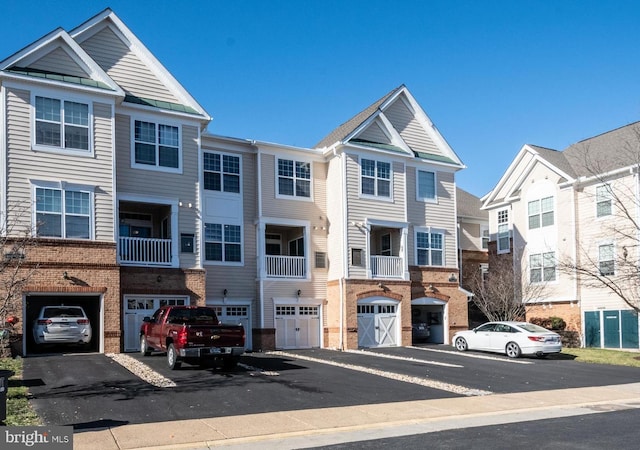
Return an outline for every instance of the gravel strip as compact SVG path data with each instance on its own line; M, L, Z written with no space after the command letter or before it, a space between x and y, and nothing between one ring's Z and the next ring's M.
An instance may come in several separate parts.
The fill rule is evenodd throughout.
M460 365L440 362L429 360L424 360L418 359L411 357L405 357L401 356L378 353L373 352L364 350L344 350L345 352L357 354L363 354L383 358L406 361L411 362L429 365L434 365L453 368L463 368L464 366Z
M132 373L153 386L164 388L176 387L176 383L155 371L145 364L125 354L119 353L117 354L109 353L105 355L121 365Z
M411 376L349 364L339 363L334 361L310 357L302 355L278 351L268 352L266 354L281 356L335 366L351 370L362 372L395 380L414 384L467 396L481 396L493 394L492 392L478 389L471 389L464 386L456 385L435 380Z
M480 354L476 354L465 351L466 352L444 350L429 348L413 346L406 347L423 351L440 353L453 354L460 356L471 358L484 359L504 362L518 364L535 364L530 361L517 360L513 359L508 359Z

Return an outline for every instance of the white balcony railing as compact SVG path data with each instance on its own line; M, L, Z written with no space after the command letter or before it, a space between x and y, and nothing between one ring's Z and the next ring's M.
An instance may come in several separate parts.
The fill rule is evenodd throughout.
M404 271L403 262L403 258L394 256L371 255L371 273L373 277L382 278L403 278Z
M171 239L138 238L132 237L119 237L119 252L120 262L126 264L155 265L163 265L161 266L171 265L172 259L172 254L171 247L172 243Z
M305 276L306 257L290 256L285 256L267 255L265 258L265 269L267 277L280 278L304 278Z

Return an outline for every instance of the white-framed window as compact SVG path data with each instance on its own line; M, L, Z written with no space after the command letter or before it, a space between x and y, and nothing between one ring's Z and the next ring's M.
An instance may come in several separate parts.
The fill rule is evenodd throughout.
M34 202L35 206L34 217L36 235L40 237L51 237L73 239L92 239L93 217L93 192L89 189L68 187L34 186Z
M205 261L228 262L238 263L242 261L242 250L241 225L233 225L214 223L205 223Z
M289 256L296 256L301 257L305 256L305 251L304 238L300 237L292 240L288 242L289 252Z
M509 217L508 209L504 209L497 212L498 233L497 240L497 249L498 253L505 253L510 251L510 240Z
M489 248L490 236L489 226L482 226L480 227L481 239L481 248L485 250Z
M135 119L133 122L133 140L132 163L134 167L147 169L154 168L165 171L178 172L181 170L181 157L180 134L178 126Z
M416 259L417 265L424 266L444 266L444 236L443 232L434 230L425 230L423 231L416 231Z
M436 200L436 176L435 172L421 170L417 170L417 199L422 201L435 202Z
M600 275L605 276L615 275L615 260L614 243L606 243L599 246L598 262Z
M479 268L481 275L482 284L484 285L487 281L488 279L489 267L488 263L479 263Z
M87 153L91 153L91 118L92 112L90 103L62 99L46 96L34 95L32 99L34 112L34 134L33 141L35 149L61 149Z
M311 162L298 161L287 159L278 158L277 162L278 190L278 195L281 196L307 198L311 197Z
M554 197L546 197L544 198L535 200L528 202L528 207L529 229L534 229L554 225Z
M240 156L208 152L203 152L203 167L204 175L203 186L205 190L233 193L240 193Z
M384 256L391 256L392 254L391 235L388 233L386 233L380 236L380 254Z
M556 280L556 265L555 252L543 252L545 253L531 254L529 258L530 272L530 282L533 283L547 282Z
M602 185L596 187L596 215L598 218L608 216L612 214L612 200L611 189L609 185Z
M360 162L361 164L361 195L391 198L391 164L388 162L379 161L362 158Z

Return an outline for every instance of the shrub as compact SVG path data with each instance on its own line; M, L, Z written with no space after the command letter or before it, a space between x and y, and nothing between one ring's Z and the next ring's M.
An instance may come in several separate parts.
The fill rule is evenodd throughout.
M553 316L555 317L541 318L535 317L529 319L529 322L543 327L550 330L566 330L566 322L562 318Z

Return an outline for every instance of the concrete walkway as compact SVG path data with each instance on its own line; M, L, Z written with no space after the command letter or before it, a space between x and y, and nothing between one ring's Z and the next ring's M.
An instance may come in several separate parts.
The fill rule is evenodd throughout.
M487 425L603 412L640 407L640 383L630 384L482 396L417 401L306 410L300 410L226 417L119 426L104 430L74 433L74 449L166 449L255 448L258 444L262 450L273 448L299 448L343 442Z

